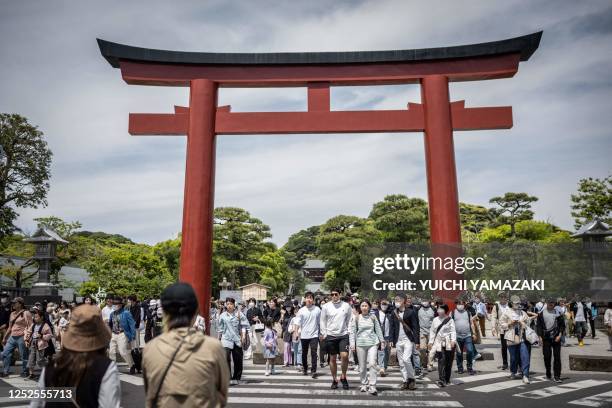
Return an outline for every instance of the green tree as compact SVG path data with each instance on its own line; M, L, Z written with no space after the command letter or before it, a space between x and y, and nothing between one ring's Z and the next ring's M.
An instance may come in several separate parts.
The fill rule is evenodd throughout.
M465 203L460 203L460 214L461 226L463 230L476 234L480 233L484 228L491 225L495 218L488 209L482 206Z
M383 201L375 203L369 217L374 223L375 228L383 233L384 242L408 242L413 243L429 241L428 207L427 202L419 198L410 198L404 195L397 194L386 196Z
M218 283L225 277L236 287L246 284L259 281L264 267L260 260L262 255L276 249L273 244L264 241L271 237L270 228L260 220L252 216L244 209L232 207L219 207L214 210L213 259L213 288L217 288Z
M156 254L152 247L142 244L120 244L113 247L104 247L100 253L86 261L83 265L90 275L93 284L105 289L107 293L112 293L124 296L136 293L140 298L153 297L158 297L163 289L175 280L162 258Z
M365 245L379 244L383 242L382 233L374 227L374 221L353 216L340 215L330 219L320 227L320 232L318 238L319 251L328 268L324 283L327 288L342 287L345 281L349 282L352 287L358 287L360 283L361 252Z
M318 252L317 241L317 236L319 232L320 226L312 226L290 236L286 244L282 247L287 264L292 268L299 271L304 265L306 259L312 259L316 257Z
M180 266L181 237L180 234L177 238L164 241L156 244L153 249L157 256L164 260L165 264L167 268L172 274L175 279L178 279Z
M531 220L518 221L515 225L515 236L513 237L510 225L505 224L495 227L488 227L484 228L479 235L479 241L484 243L497 242L505 242L514 239L526 241L536 241L544 243L555 243L572 242L569 232L563 230L547 222Z
M47 205L47 194L49 189L50 169L52 153L43 137L43 133L28 122L26 118L17 114L10 114L0 113L0 237L15 231L14 222L18 214L14 208L36 208Z
M578 229L583 225L597 217L609 225L612 221L612 175L603 179L593 178L591 177L579 180L577 194L571 194L572 210L571 214L575 221L575 228Z
M489 211L496 217L497 224L502 225L506 224L510 226L511 237L515 238L516 234L515 226L517 222L532 219L534 214L531 210L531 205L539 199L535 196L531 196L526 193L519 193L509 192L504 194L504 196L497 196L490 199L489 202L497 205L497 208L493 208Z
M67 240L78 230L83 226L79 221L67 222L58 217L54 216L50 216L48 217L33 218L38 223L38 227L43 228L51 229L57 233L63 238Z
M262 255L259 260L263 267L260 276L260 283L271 287L271 291L277 295L281 295L285 294L287 288L291 277L291 272L285 261L285 259L282 255L280 249L279 251L269 252Z

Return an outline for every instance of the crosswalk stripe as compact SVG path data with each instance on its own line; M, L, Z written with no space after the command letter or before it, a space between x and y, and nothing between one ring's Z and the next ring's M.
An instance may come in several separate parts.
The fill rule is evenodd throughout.
M460 384L469 383L486 380L500 378L505 377L509 377L509 372L492 372L492 373L470 376L463 377L451 379L452 384Z
M369 395L358 390L343 390L321 389L316 389L308 388L304 389L282 388L241 387L231 387L229 393L230 394L288 394L297 395L307 394L311 395L356 396L364 396ZM438 397L442 398L451 396L446 391L424 391L420 390L410 391L387 390L386 388L378 388L379 394L384 396L407 397Z
M26 379L20 376L14 376L9 377L1 378L3 379L1 380L16 388L29 388L36 387L37 385L37 381L34 381Z
M300 372L288 370L276 370L273 376L294 377L310 377L310 374L305 376ZM402 376L401 372L395 372L391 373L387 373L384 377L377 374L378 379L390 378L392 379L401 380ZM265 369L259 370L254 370L243 370L243 376L254 375L265 375ZM331 375L329 371L318 371L317 374L321 377L327 378L331 378ZM359 374L355 372L348 372L347 376L349 380L353 378L359 381ZM429 377L424 377L419 381L432 381Z
M612 406L612 391L607 392L591 396L568 402L570 404L592 407L607 407Z
M283 380L306 380L311 378L310 375L306 376L299 374L278 374L267 376L263 374L243 374L242 379L246 380L251 379L276 379ZM388 377L381 378L377 378L377 382L386 383L392 382L393 383L402 381L401 377L392 378ZM348 376L347 378L349 382L360 382L360 378L357 376ZM325 376L320 376L319 379L327 379L331 382L331 378L330 374Z
M521 379L515 379L513 380L503 381L470 388L467 388L466 391L485 392L485 393L498 391L517 387L522 386L526 386L529 384L524 384ZM544 381L544 377L536 377L531 379L531 383L536 383Z
M438 401L416 400L410 401L388 400L377 399L373 396L372 398L360 400L354 399L300 399L300 405L315 405L344 406L348 405L355 406L364 406L375 405L381 407L389 406L390 407L451 407L464 407L459 401ZM255 404L278 405L295 405L296 400L292 398L271 398L249 397L239 397L229 396L228 401L229 404Z
M26 399L19 399L7 397L0 397L0 404L15 403L29 403L30 400Z
M144 381L142 377L135 376L127 374L120 373L120 381L122 381L135 385L139 386L143 386L144 385Z
M287 382L280 379L277 381L272 381L254 382L249 384L247 379L242 379L248 382L243 385L264 386L278 386L280 385L288 387L305 387L316 386L321 387L330 386L330 381L314 381L306 383L301 383ZM416 385L417 389L438 389L440 388L437 384L433 383L417 383ZM382 384L378 383L378 385L383 386L387 388L398 388L402 385L399 383ZM351 387L359 387L359 381L349 382Z
M544 388L542 389L512 395L515 396L533 399L540 399L571 392L578 390L602 385L612 383L612 381L600 380L585 380L577 382Z

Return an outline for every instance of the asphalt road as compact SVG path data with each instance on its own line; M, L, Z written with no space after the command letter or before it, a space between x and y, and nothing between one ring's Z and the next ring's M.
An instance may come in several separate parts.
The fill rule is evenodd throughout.
M612 407L612 374L566 374L561 385L545 380L542 373L532 373L532 384L524 384L519 380L510 380L506 371L479 372L474 376L453 374L452 385L442 388L436 386L437 372L431 372L426 379L417 382L417 391L402 391L397 388L401 381L399 370L393 367L387 377L380 378L378 384L379 395L374 397L360 391L357 371L349 371L349 380L351 387L348 391L330 389L330 376L327 368L319 369L320 377L316 380L303 376L292 368L278 368L279 374L266 377L262 366L247 364L245 368L244 383L230 388L229 407L273 406L278 407L331 406L418 407L520 408L569 407ZM143 407L144 389L140 375L121 374L122 407ZM12 376L0 382L0 407L11 407L26 406L29 401L10 400L8 390L12 387L34 386L33 382L21 379L17 376Z

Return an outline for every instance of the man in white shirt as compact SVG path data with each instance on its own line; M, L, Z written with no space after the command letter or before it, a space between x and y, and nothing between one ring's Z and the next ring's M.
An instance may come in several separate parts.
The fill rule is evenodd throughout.
M571 311L574 317L575 329L576 336L579 342L578 345L583 346L584 344L583 339L586 334L587 330L587 321L591 318L591 313L590 308L586 308L586 299L582 301L579 300L571 304Z
M338 389L337 372L337 355L340 354L341 362L341 375L340 380L344 390L348 390L349 387L346 375L348 367L349 349L349 323L352 316L352 310L349 304L340 299L340 289L332 289L331 294L332 300L324 305L321 310L320 327L320 336L321 340L325 340L325 346L326 350L330 355L330 369L332 376L332 389Z
M108 294L106 298L106 304L103 308L101 312L104 323L108 323L110 319L110 315L112 314L113 310L112 305L113 307L112 302L114 295L112 295Z
M310 347L311 357L311 374L313 379L317 378L317 348L319 340L320 327L321 309L314 305L314 296L312 292L306 292L304 296L305 307L300 308L296 316L295 322L299 329L298 332L302 347L302 361L303 375L308 375L308 350Z

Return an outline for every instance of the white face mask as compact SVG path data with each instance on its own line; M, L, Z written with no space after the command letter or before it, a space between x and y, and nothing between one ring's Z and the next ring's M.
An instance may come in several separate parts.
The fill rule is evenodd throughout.
M395 303L395 307L399 309L403 304L400 302L395 302L394 305Z
M463 305L457 305L456 308L458 311L463 311L465 308L465 306Z
M248 304L250 308L253 308L255 305L255 303L251 302Z
M156 313L158 318L162 318L163 316L163 312L161 308L159 308Z
M441 308L437 309L437 312L439 316L444 316L445 312L445 310Z
M117 305L113 305L112 308L113 311L117 311L119 308L119 306Z
M429 307L430 305L430 303L428 302L423 302L421 303L423 307Z
M382 306L381 304L381 309L382 311L386 311L388 309L388 305L384 304Z

